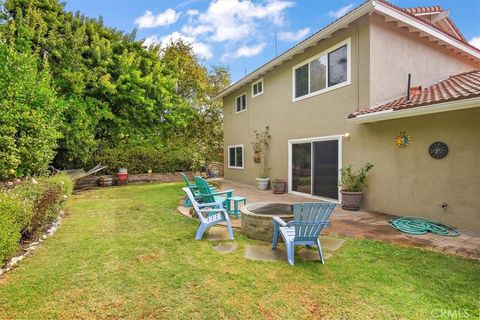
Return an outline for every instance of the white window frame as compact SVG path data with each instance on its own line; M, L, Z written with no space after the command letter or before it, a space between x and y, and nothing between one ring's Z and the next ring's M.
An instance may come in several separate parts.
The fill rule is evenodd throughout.
M239 144L235 145L228 145L227 149L228 167L228 168L233 169L244 169L244 164L245 166L244 159L245 158L244 151L244 145L242 144ZM242 150L242 166L231 166L230 163L230 149L233 148L239 148L239 146ZM236 157L236 153L235 151L235 155Z
M246 92L239 95L240 96L235 97L235 101L234 105L235 111L236 113L240 113L246 111L248 107L247 96ZM245 95L245 109L238 111L237 108L237 99Z
M309 143L313 144L314 142L323 141L338 141L338 183L340 180L340 171L342 168L343 159L342 161L343 149L342 145L344 134L337 135L325 136L320 137L316 137L297 139L288 140L288 193L296 195L311 197L311 198L325 200L330 201L336 203L341 203L341 189L340 182L338 185L338 200L305 193L294 191L292 189L292 145L300 143ZM311 164L313 167L313 149L312 147L311 158ZM311 193L313 190L313 179L311 179ZM313 172L313 170L310 171Z
M252 83L251 88L252 92L251 94L252 98L258 97L259 96L263 94L264 92L264 83L263 78L262 78L257 81ZM263 84L262 85L262 91L260 93L254 94L254 86L259 83Z
M292 102L303 100L314 96L340 88L351 84L351 38L347 38L345 41L340 42L333 46L310 58L292 67ZM326 81L327 87L323 89L298 97L295 97L295 70L304 65L308 64L308 88L310 91L310 62L315 60L326 54L327 58ZM330 87L328 87L328 54L345 45L347 45L347 80L343 82Z

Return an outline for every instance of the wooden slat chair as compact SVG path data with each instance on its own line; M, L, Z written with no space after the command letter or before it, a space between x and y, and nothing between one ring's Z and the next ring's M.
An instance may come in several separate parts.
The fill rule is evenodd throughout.
M200 224L197 230L195 238L197 240L201 240L204 232L209 228L222 222L226 222L230 238L230 241L234 239L232 227L228 214L223 207L221 203L198 203L190 189L186 187L182 188L182 189L190 200L194 209L200 220ZM202 214L207 213L207 218Z
M197 201L198 201L202 198L200 198L197 186L193 183L191 183L187 176L182 172L179 173L186 184L186 185L190 190L194 196ZM187 196L184 207L188 208L191 206L191 202L189 198ZM217 190L209 184L210 189L214 192Z
M319 237L322 230L325 226L329 224L328 220L337 204L329 202L317 202L315 203L297 203L293 204L294 220L287 223L277 216L273 218L274 229L272 249L275 250L278 243L279 234L281 234L286 247L288 262L294 266L294 245L317 246L320 257L321 263L324 264L323 254Z
M196 187L197 185L199 195L202 203L221 203L223 208L227 208L227 198L232 197L234 190L217 191L212 191L207 181L201 177L195 176L194 179Z

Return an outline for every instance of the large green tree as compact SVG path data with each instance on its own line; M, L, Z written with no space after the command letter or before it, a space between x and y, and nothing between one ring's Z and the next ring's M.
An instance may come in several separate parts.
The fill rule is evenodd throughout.
M212 159L222 140L222 112L218 102L213 102L211 98L230 82L228 70L219 66L207 69L194 53L190 45L182 42L173 43L163 51L157 46L146 48L141 41L135 40L135 32L128 34L106 27L101 19L88 18L80 14L65 11L64 4L56 0L5 0L0 7L0 40L15 53L28 55L39 74L51 74L50 84L55 90L58 110L62 110L61 116L52 128L57 132L55 165L61 167L76 167L90 163L105 149L143 145L147 144L151 147L167 149L191 148L202 161Z
M229 70L225 66L215 65L209 69L204 66L202 60L195 54L191 44L185 42L180 39L173 41L160 51L160 55L162 60L174 78L176 86L176 93L186 100L188 104L195 112L195 119L189 123L187 137L197 148L199 155L197 157L205 162L212 160L221 156L221 150L223 146L223 129L222 125L223 115L221 102L212 100L216 95L230 84L231 80Z
M59 126L62 112L64 107L63 103L57 99L56 94L50 83L50 77L46 68L39 72L36 58L33 54L19 52L0 41L0 174L0 178L4 179L16 176L25 176L46 172L48 163L53 159L58 138L60 138Z

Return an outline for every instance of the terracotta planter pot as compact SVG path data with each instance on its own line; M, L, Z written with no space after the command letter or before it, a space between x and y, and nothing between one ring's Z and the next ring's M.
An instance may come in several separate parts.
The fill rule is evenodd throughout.
M117 184L119 185L123 185L127 183L128 179L128 173L117 173Z
M361 201L362 200L363 192L349 192L341 190L342 198L342 208L346 210L355 211L359 210Z
M273 193L276 194L281 194L285 193L285 189L286 185L287 182L284 180L274 180L276 181L272 182L273 189Z

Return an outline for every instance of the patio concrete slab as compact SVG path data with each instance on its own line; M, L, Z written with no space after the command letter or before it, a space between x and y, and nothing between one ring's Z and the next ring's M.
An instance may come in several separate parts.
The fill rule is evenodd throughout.
M214 250L220 253L230 253L235 251L238 247L238 245L234 242L230 242L232 243L221 244L213 247Z
M367 211L348 211L344 210L338 205L334 211L331 218L331 226L322 230L322 235L330 235L336 237L347 237L377 240L389 243L421 248L438 252L442 252L472 259L480 260L480 233L467 230L459 230L462 236L456 237L445 237L433 234L420 235L420 236L403 233L390 227L388 220L395 217L383 213ZM247 203L260 202L277 202L282 203L309 202L320 201L314 198L288 194L273 194L271 190L263 191L257 190L256 186L244 184L229 180L218 180L221 184L221 190L234 189L236 195L248 197ZM241 220L231 217L232 227L241 229ZM189 216L188 211L179 206L179 211L184 215Z

